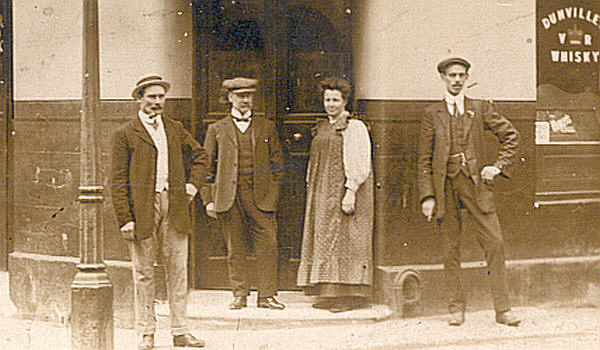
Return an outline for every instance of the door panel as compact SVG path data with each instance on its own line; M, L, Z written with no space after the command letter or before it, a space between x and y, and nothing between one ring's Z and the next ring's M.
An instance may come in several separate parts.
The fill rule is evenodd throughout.
M218 51L210 52L209 57L209 80L209 94L208 98L209 102L209 117L220 117L229 113L228 109L228 105L224 99L225 97L221 90L221 85L223 80L239 76L255 78L262 82L262 69L264 61L264 53L260 51L251 50L253 51ZM255 95L254 110L260 113L264 112L264 105L263 90L261 89Z
M315 123L315 117L308 117L302 120L296 118L284 120L280 125L282 145L286 154L286 158L284 167L285 171L281 191L281 197L278 214L279 232L278 238L280 262L279 281L283 288L290 289L295 289L296 274L301 254L301 248L306 192L305 179L309 156L309 150L311 138L311 130Z
M289 97L290 111L303 113L310 112L322 112L323 110L321 99L318 93L318 89L319 83L324 77L333 75L340 76L344 76L344 63L342 53L334 52L312 51L306 52L291 52L289 59L289 78L290 82Z

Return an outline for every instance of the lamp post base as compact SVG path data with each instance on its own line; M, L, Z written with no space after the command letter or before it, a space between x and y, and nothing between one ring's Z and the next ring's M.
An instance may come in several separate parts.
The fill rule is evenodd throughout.
M71 329L71 350L113 350L113 344L114 333L113 322L113 287L103 267L88 268L91 266L78 266L79 270L76 275L71 285L71 317L70 321Z

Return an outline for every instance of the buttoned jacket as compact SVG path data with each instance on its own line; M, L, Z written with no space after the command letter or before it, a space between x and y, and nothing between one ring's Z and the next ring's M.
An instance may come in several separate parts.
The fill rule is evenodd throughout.
M137 116L114 132L111 140L112 154L112 159L110 183L112 201L119 227L131 221L135 222L135 235L136 239L150 238L155 228L154 219L154 203L156 172L157 149L150 135ZM191 229L185 183L192 183L198 190L207 182L207 156L204 149L180 123L163 115L162 119L167 139L168 149L168 193L170 222L173 228L179 232L189 234Z
M202 191L202 198L205 205L213 203L215 212L224 212L230 209L234 202L237 191L239 163L239 146L234 123L232 117L228 116L212 124L208 128L204 142L204 146L207 152L210 169L210 185ZM250 132L251 136L253 160L253 197L256 205L261 211L272 212L277 210L282 172L282 166L283 156L275 123L265 117L253 116L251 121L252 125L246 132Z
M475 188L475 199L477 204L483 212L493 212L495 209L493 184L483 183L480 173L484 166L491 165L498 167L501 171L501 175L507 177L511 176L514 161L518 152L519 134L510 121L495 111L491 103L487 101L465 98L464 129L466 140L464 152L466 163ZM444 217L445 211L445 184L448 159L450 155L450 120L451 116L447 109L445 100L426 107L421 123L418 143L417 176L420 203L432 196L436 201L435 218L440 219ZM493 154L485 153L484 146L484 133L487 129L499 140L499 149L495 159Z

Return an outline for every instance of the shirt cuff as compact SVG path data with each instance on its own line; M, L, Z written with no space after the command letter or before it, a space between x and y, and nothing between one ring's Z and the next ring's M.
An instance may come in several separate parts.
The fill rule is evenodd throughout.
M211 203L207 204L205 208L207 212L208 211L210 210L210 211L214 210L214 203Z
M347 179L345 184L345 188L352 191L352 192L356 193L360 185L356 182L351 179Z
M426 200L431 199L435 200L435 196L433 195L428 195L424 197L423 197L420 202L421 204L426 201Z
M194 184L190 183L186 183L186 193L189 195L195 196L196 193L198 193L198 190Z
M504 174L505 167L504 165L497 162L492 165L500 170L500 174Z

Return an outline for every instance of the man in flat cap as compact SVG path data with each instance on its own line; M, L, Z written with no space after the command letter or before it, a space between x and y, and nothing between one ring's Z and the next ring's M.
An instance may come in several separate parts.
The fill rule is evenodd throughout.
M157 254L161 253L167 268L167 288L171 318L171 330L174 346L203 347L204 342L190 334L186 315L188 286L187 273L188 235L192 232L188 205L201 186L206 184L208 173L208 165L206 152L181 123L163 115L166 94L171 85L159 76L151 75L138 81L131 94L139 105L137 116L116 130L112 137L112 151L111 188L113 205L123 238L128 242L133 268L135 311L137 330L140 336L139 349L153 349L156 324L154 305L154 263Z
M511 174L511 167L518 151L519 134L509 120L495 112L491 102L464 97L464 86L468 78L470 63L462 58L449 58L439 63L437 68L446 87L444 99L426 108L421 123L418 145L418 188L422 211L428 221L434 218L440 226L446 218L453 217L457 220L458 230L454 232L443 228L445 244L444 268L449 292L450 325L459 326L463 324L466 301L465 293L459 277L460 269L460 243L464 219L461 215L461 209L465 209L473 219L476 237L484 252L487 263L487 273L490 281L497 323L518 327L521 321L511 312L505 270L504 243L494 201L494 178L499 175L508 178ZM499 141L498 155L485 155L483 142L485 129L491 131Z
M212 185L201 192L207 214L211 217L220 220L224 237L228 250L228 263L229 275L234 298L229 307L233 311L247 306L247 298L250 293L249 268L244 245L248 237L252 237L256 258L257 286L258 292L257 307L282 310L285 306L276 299L277 291L277 227L276 214L282 170L282 153L275 124L271 120L252 114L253 98L257 83L255 79L238 77L223 81L222 87L231 108L228 116L212 124L208 128L204 143L208 156Z

